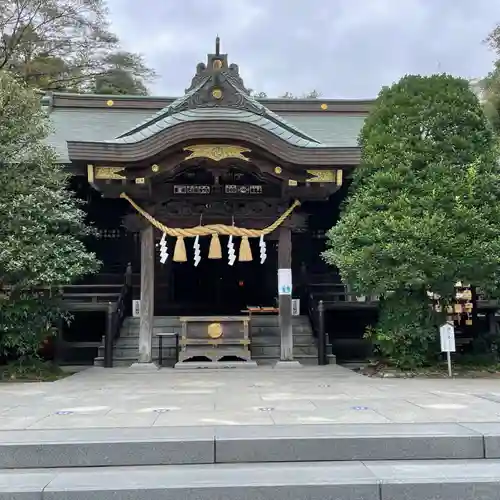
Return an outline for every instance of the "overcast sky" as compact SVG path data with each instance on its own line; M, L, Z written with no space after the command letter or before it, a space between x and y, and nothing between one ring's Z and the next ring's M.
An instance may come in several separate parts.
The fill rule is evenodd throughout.
M148 62L161 76L152 87L154 94L180 95L189 84L198 62L206 62L206 54L213 51L216 33L220 35L222 52L229 54L229 62L237 63L247 87L276 96L288 91L297 94L317 88L327 98L368 98L376 96L381 86L391 83L408 72L425 74L442 71L470 78L482 77L491 69L494 54L481 42L500 19L500 0L108 0L113 28L121 38L126 49L144 54Z

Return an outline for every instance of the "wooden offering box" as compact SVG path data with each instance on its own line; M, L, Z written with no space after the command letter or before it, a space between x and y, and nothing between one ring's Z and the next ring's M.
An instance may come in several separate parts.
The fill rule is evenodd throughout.
M179 362L194 361L249 361L251 357L249 347L249 316L186 316L180 318L182 329L180 344Z

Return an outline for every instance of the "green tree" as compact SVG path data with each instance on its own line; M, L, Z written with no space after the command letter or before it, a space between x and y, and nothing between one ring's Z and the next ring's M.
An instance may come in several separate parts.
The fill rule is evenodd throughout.
M3 0L0 11L0 69L8 70L31 86L43 90L73 91L86 92L93 90L97 84L96 79L106 77L113 80L112 90L116 93L124 93L118 84L123 82L129 90L137 89L143 94L147 82L155 76L154 72L146 66L140 56L120 50L119 40L109 29L105 0Z
M292 93L287 91L283 95L279 96L280 98L287 99L318 99L322 94L316 90L312 90L312 91L304 93L300 96L297 96Z
M465 80L446 75L406 76L391 87L382 89L360 135L361 163L355 172L351 191L339 222L328 234L328 248L323 255L326 261L338 267L344 281L360 294L379 295L386 298L382 303L378 333L394 348L390 351L394 359L410 342L414 353L413 361L420 364L435 334L435 319L429 314L428 291L440 294L445 302L451 299L456 281L469 282L486 290L493 290L497 287L500 258L500 178L493 134L476 95ZM405 312L412 308L422 320L416 325Z
M63 167L55 162L55 151L44 143L49 131L48 119L41 107L39 98L31 90L4 71L0 71L0 188L0 291L0 353L34 354L40 341L50 331L51 323L60 312L56 304L50 300L47 294L35 290L68 284L79 277L97 270L98 264L95 255L87 252L81 239L91 231L84 223L85 216L74 196L67 188L68 176Z
M148 95L149 91L144 82L146 75L148 80L154 77L154 73L147 67L142 57L136 54L132 54L127 52L117 52L111 54L105 59L105 63L108 68L105 73L94 77L90 91L97 94L128 95Z
M477 83L483 97L483 103L485 112L497 133L500 133L500 24L495 27L484 42L495 52L497 59L491 72L484 78Z

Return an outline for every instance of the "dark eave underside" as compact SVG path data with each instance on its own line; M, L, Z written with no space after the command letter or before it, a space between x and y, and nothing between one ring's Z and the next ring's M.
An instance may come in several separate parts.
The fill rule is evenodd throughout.
M113 100L112 109L141 109L154 111L163 109L173 103L178 98L167 97L120 96L87 94L54 94L44 97L44 102L51 108L109 108L108 101ZM323 99L278 99L264 98L266 99L255 99L273 112L319 112L330 113L367 114L373 104L373 100L345 100ZM326 103L326 110L320 107Z

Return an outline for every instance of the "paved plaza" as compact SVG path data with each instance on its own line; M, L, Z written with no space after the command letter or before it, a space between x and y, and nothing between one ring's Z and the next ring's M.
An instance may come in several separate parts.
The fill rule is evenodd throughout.
M492 379L390 379L368 378L338 366L325 366L277 370L270 368L220 370L184 370L164 369L147 373L127 368L106 369L93 367L60 381L50 383L0 384L0 430L19 429L50 429L116 427L259 425L303 424L343 424L437 422L500 422L500 381Z

